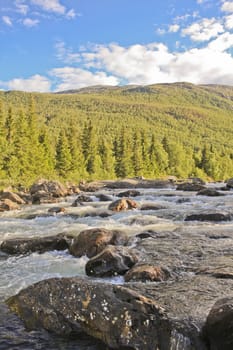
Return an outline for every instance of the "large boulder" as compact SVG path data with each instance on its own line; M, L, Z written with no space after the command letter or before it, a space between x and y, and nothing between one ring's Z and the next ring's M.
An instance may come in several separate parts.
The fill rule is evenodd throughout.
M118 200L117 200L113 202L109 205L108 209L114 211L122 211L127 210L134 209L138 208L138 204L133 200L128 198L123 198Z
M78 236L74 238L69 250L71 254L77 257L81 257L81 256L85 255L90 258L98 254L108 245L125 245L128 240L127 236L123 233L119 231L115 230L109 230L102 228L94 228L86 230L80 232Z
M101 340L111 348L115 349L148 350L156 349L165 350L175 349L194 350L207 350L199 336L199 330L191 323L188 327L185 323L181 326L178 320L170 318L162 307L155 301L129 288L119 285L95 282L75 277L77 278L54 278L37 283L23 290L18 294L8 299L7 303L11 310L18 314L29 330L41 328L54 332L59 335L79 335L81 331Z
M6 253L11 255L26 254L34 252L45 253L43 252L54 250L64 250L68 248L68 244L66 240L63 235L58 235L54 236L41 237L29 238L14 238L8 239L2 242L0 246L0 250Z
M42 179L32 185L30 189L30 193L32 197L32 202L35 203L51 203L56 202L58 198L62 197L67 196L69 192L68 191L66 187L58 181L51 181L43 179Z
M233 298L228 298L224 298L217 301L212 308L207 318L206 324L204 328L204 333L208 343L210 350L233 350Z
M139 253L136 251L127 247L119 246L115 246L109 245L100 253L89 260L86 265L86 271L87 275L91 276L100 277L105 277L118 275L122 275L131 268L134 264L138 262L139 257Z
M13 210L17 210L20 209L20 206L16 203L9 199L3 199L1 200L0 201L0 212Z
M3 200L8 199L15 203L19 204L23 204L27 203L17 194L9 191L4 191L0 193L0 199Z

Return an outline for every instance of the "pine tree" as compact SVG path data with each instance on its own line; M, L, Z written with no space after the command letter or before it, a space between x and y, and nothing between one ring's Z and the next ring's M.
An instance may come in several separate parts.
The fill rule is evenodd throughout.
M70 170L71 170L72 159L68 141L64 131L62 130L59 135L58 141L56 147L56 163L55 167L58 174L60 176L64 178L68 178Z

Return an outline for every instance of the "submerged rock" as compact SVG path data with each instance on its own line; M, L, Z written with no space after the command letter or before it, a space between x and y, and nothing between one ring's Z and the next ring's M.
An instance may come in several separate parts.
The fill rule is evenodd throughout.
M122 275L132 267L138 261L139 257L139 252L136 251L127 247L119 246L113 246L109 245L100 253L89 260L86 265L86 272L88 276L103 277L118 275Z
M140 192L136 190L126 190L128 191L120 192L118 195L118 197L135 197L140 195Z
M66 239L63 235L52 236L31 238L14 238L3 241L0 246L1 251L11 255L24 254L35 252L43 253L47 251L56 250L64 250L68 248L68 243Z
M233 178L230 178L227 182L226 187L229 189L233 189Z
M200 337L198 328L190 322L190 324L180 324L179 320L168 315L164 309L155 301L123 286L94 282L79 278L53 278L35 284L23 290L18 294L8 299L7 303L12 310L20 316L29 330L33 329L42 328L60 335L78 334L82 331L102 341L110 347L114 349L149 350L155 349L168 350L172 349L197 350L207 350Z
M228 213L220 212L208 212L206 213L201 213L193 214L186 216L185 221L211 221L215 222L224 221L231 221L232 219L232 215Z
M205 188L207 189L203 189L198 192L197 195L213 196L222 196L226 195L220 192L215 189Z
M188 182L184 182L186 183L182 183L178 185L177 184L176 190L189 191L199 191L205 189L205 186L202 185L198 183Z
M98 254L108 245L125 245L128 240L127 236L123 233L119 231L115 230L109 230L102 228L95 228L82 231L79 234L73 241L69 249L70 253L75 256L78 257L85 255L90 258Z

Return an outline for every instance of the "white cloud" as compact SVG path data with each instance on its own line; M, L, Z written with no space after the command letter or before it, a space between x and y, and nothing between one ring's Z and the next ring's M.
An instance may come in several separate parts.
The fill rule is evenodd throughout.
M24 26L28 27L30 27L28 28L33 27L38 25L40 21L36 19L26 18L22 21L22 22Z
M187 36L185 35L190 36L190 38L194 41L196 41L201 42L210 40L212 38L216 37L219 33L223 33L224 31L223 25L214 18L204 18L200 21L192 24L188 27L182 30L182 35Z
M24 0L17 0L15 1L16 11L19 13L23 15L27 15L27 14L29 10L29 6L25 4Z
M66 47L64 42L60 41L55 44L56 54L56 56L57 58L65 63L75 63L80 62L80 53L73 53L72 49Z
M32 92L32 91L43 92L48 92L50 91L51 83L48 78L44 77L40 75L37 74L32 76L27 79L17 78L11 80L7 82L0 82L0 85L6 89L12 90L16 90Z
M173 52L169 51L168 47L161 43L153 43L146 45L134 45L127 47L123 47L117 44L111 44L107 46L101 45L94 45L83 51L78 52L79 58L79 68L66 67L51 71L57 78L62 79L62 84L57 88L64 91L69 86L76 87L99 84L109 84L114 85L119 83L138 84L147 84L182 81L187 81L198 84L205 83L216 83L233 85L233 57L226 51L233 46L233 34L228 33L224 33L203 48L196 48L181 52ZM66 49L63 45L63 55L66 56ZM88 72L89 69L95 73Z
M13 24L11 18L8 16L2 16L2 19L4 23L8 26L12 26Z
M233 2L231 1L223 1L223 3L221 9L222 11L226 12L233 13Z
M66 11L66 10L65 6L62 5L59 1L60 0L31 0L31 3L40 7L44 10L46 11L55 13L64 15Z
M225 25L228 30L229 30L233 29L233 14L228 16L227 16L223 19L225 19Z
M70 9L66 14L66 18L70 19L74 19L77 15L74 9Z
M179 31L180 27L178 24L172 24L174 25L170 25L169 28L169 32L171 32L175 33Z
M87 70L77 68L69 67L65 67L61 68L55 68L50 71L50 75L55 78L60 80L60 83L56 87L56 91L61 91L80 88L87 86L102 85L114 85L114 86L119 84L119 80L113 76L109 76L104 72L98 71L100 72L93 73Z

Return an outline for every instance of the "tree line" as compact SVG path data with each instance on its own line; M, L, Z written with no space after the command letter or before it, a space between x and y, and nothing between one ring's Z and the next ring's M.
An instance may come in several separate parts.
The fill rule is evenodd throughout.
M217 180L222 180L233 176L233 154L228 146L223 144L219 145L213 137L213 142L205 142L199 143L196 137L190 143L186 136L182 139L173 135L180 135L180 130L172 134L168 118L163 122L168 125L162 129L156 130L156 119L143 112L148 106L140 106L140 115L149 117L146 123L136 119L134 124L125 114L115 128L113 114L110 119L104 115L98 119L95 115L99 113L98 108L94 116L89 105L84 117L78 109L68 113L66 118L55 118L56 122L50 120L45 111L39 112L35 96L30 95L25 105L17 106L0 99L0 186L21 184L27 186L39 178L55 178L65 181L73 181L77 182L83 179L111 179L140 176L148 178L160 178L171 175L183 178L195 176ZM184 120L178 123L181 127ZM135 106L129 107L135 110ZM111 113L108 109L107 114Z

